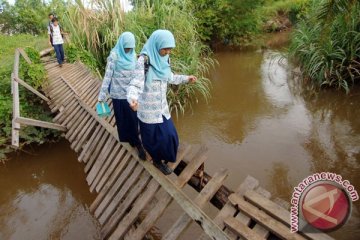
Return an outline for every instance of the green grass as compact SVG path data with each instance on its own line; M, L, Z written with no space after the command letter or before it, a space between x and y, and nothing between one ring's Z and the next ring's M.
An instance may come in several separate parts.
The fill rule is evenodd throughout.
M48 41L47 36L34 36L26 34L16 35L11 36L0 34L0 67L3 68L7 68L12 67L14 59L14 53L15 49L20 47L24 48L27 47L31 47L39 51L47 47L49 47L48 45Z

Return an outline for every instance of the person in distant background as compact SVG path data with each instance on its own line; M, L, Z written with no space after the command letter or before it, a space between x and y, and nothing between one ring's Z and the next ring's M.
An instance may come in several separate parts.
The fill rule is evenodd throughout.
M51 39L49 43L53 46L56 54L56 57L60 67L62 67L62 65L64 61L64 53L63 46L64 42L63 37L63 33L61 28L56 17L53 17L52 20L52 25L49 26L50 28L49 34Z
M47 30L48 28L49 42L52 47L52 43L51 30L52 25L53 27L52 19L55 17L53 13L49 13L48 18L49 20Z

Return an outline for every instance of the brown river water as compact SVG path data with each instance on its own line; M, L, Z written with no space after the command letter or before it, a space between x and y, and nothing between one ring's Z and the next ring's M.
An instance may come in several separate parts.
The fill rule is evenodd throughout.
M215 55L220 64L209 74L213 82L212 97L209 103L201 102L194 106L193 112L175 120L181 141L193 144L205 144L209 151L205 167L207 172L212 174L220 168L227 168L230 172L226 185L235 189L247 175L251 175L259 180L261 185L275 196L289 201L293 189L302 179L315 172L328 171L340 174L352 183L360 193L360 107L360 89L354 89L350 95L334 91L324 91L317 95L301 91L295 87L294 80L285 60L280 61L277 54L287 36L279 34L269 41L270 49L265 51L220 52ZM10 156L11 160L0 166L0 239L99 239L99 228L88 212L87 208L95 196L88 191L82 164L78 162L68 143L64 140L59 143L26 149L31 153L14 154ZM347 240L360 239L360 200L353 204L352 215L346 225L331 234L335 239ZM191 239L191 230L186 239ZM169 218L173 218L175 214L169 214Z

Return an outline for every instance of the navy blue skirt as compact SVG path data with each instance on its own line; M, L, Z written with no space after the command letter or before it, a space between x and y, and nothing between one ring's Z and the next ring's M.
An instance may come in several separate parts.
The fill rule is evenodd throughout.
M139 128L138 124L139 122L137 117L137 113L131 109L127 100L123 99L112 99L116 122L119 138L121 142L127 142L132 146L136 146L140 144L141 143L139 137Z
M151 124L144 123L139 120L140 130L142 142L145 149L150 155L154 161L159 161L164 160L168 162L175 162L177 154L179 143L178 135L174 125L171 119L167 120L163 115L163 123Z

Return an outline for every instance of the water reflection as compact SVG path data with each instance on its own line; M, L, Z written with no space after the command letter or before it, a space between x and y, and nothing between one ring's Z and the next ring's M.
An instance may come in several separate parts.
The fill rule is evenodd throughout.
M94 196L88 192L88 187L85 181L85 175L81 165L76 161L76 156L71 150L65 141L55 145L48 144L38 149L32 150L37 155L22 154L15 156L4 165L0 165L0 173L1 177L0 186L0 239L99 239L99 228L86 207L93 201Z
M303 179L314 172L329 171L340 174L347 179L360 191L360 122L358 118L360 111L358 104L360 100L360 89L354 89L352 95L348 96L341 92L335 91L326 91L318 94L298 88L292 75L286 60L282 59L277 50L247 52L223 52L216 54L219 65L210 76L213 81L212 99L209 104L201 103L195 106L193 115L187 115L176 121L181 141L208 145L209 151L206 169L212 173L223 166L231 171L227 184L234 188L249 174L260 180L262 186L270 190L273 195L289 200L293 188ZM355 202L352 217L348 224L333 234L336 239L357 239L360 234L359 202Z

